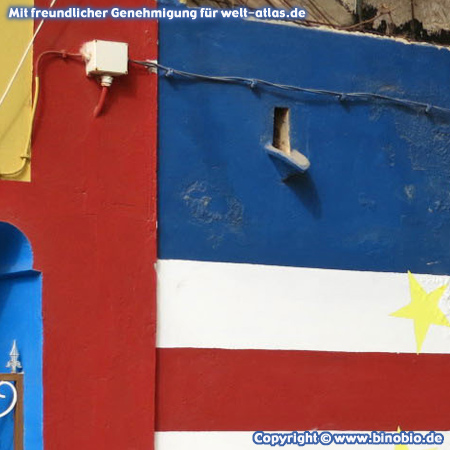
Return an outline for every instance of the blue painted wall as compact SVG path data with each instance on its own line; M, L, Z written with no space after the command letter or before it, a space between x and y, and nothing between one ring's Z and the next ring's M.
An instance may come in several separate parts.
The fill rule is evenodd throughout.
M42 427L43 410L42 373L42 343L41 290L41 273L32 270L32 257L31 246L25 237L20 231L8 224L0 223L0 372L6 373L10 372L5 366L9 358L9 354L14 338L17 342L24 373L24 420L25 436L24 440L25 450L39 450L43 448ZM12 450L13 417L10 415L0 420L0 450ZM4 406L8 399L2 400ZM1 391L7 393L6 387Z
M248 262L315 267L450 274L450 117L430 115L382 103L342 103L333 99L264 89L160 77L159 122L159 257L166 258ZM450 52L428 46L409 45L389 40L288 26L234 20L230 21L165 21L160 23L160 63L175 68L211 75L235 75L309 87L343 91L369 91L450 107ZM274 163L264 150L264 145L272 140L273 110L275 106L289 107L291 111L291 145L310 158L311 166L308 175L283 183Z
M10 273L15 273L30 270L32 269L33 259L31 246L27 239L22 232L8 223L0 222L0 274L2 275Z

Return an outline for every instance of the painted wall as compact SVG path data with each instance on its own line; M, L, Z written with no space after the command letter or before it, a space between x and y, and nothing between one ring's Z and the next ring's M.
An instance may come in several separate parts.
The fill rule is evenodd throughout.
M24 378L24 444L26 449L39 450L43 448L43 394L42 371L42 347L43 341L41 292L42 286L41 273L32 270L32 254L30 244L20 231L5 223L0 223L0 253L1 257L0 268L0 338L1 372L9 372L6 366L13 341L17 341ZM12 449L13 413L0 420L0 449L8 450ZM8 404L8 399L2 400L3 404Z
M334 268L446 274L450 272L450 198L448 194L450 124L448 116L432 115L380 103L340 102L335 99L226 84L191 81L162 77L160 83L160 210L160 257ZM348 92L372 92L407 98L445 107L450 99L445 82L450 77L449 52L428 46L407 45L390 40L284 26L235 21L223 23L185 21L161 24L160 58L163 65L198 73L259 78L281 83ZM306 175L283 183L274 163L263 149L273 139L273 109L278 106L291 108L291 145L310 158L311 167Z
M41 96L35 128L31 183L0 182L0 220L14 224L24 232L32 244L35 257L34 267L42 273L42 307L44 330L44 440L46 449L151 449L153 445L154 389L155 294L154 289L156 173L156 79L145 71L131 66L129 75L113 85L103 116L95 120L91 117L100 92L97 81L86 79L83 64L46 57L41 69ZM157 24L150 21L65 21L45 22L34 48L35 57L47 49L78 51L83 42L94 39L128 41L131 56L138 59L156 58ZM110 7L110 1L81 1L77 6ZM141 2L126 1L126 6L143 6ZM72 6L70 2L61 0L58 7ZM38 6L47 6L47 2L41 1Z
M178 78L161 74L159 85L159 203L157 441L159 450L211 448L251 449L254 430L397 430L448 430L449 399L447 393L450 341L448 276L450 272L450 207L448 191L450 176L450 115L406 108L380 102L353 101L262 88ZM449 51L421 45L408 45L392 40L296 27L234 20L226 22L164 22L160 24L160 63L168 67L208 75L244 77L312 88L346 92L372 92L448 107ZM273 140L274 107L291 108L291 147L305 154L312 164L307 174L283 181L278 167L264 149ZM405 306L434 295L432 316L441 318L428 325L424 343L418 337L418 322L398 312ZM422 274L415 282L406 271ZM429 315L420 310L416 320Z
M0 109L0 173L12 173L22 166L22 160L20 157L26 152L27 137L31 119L31 89L32 67L32 50L28 56L11 90ZM0 46L0 93L1 98L33 34L33 21L13 21L7 19L7 9L10 5L6 2L2 2L0 18L0 41L8 44ZM29 166L15 179L30 180L30 170ZM23 1L23 6L33 6L33 0Z

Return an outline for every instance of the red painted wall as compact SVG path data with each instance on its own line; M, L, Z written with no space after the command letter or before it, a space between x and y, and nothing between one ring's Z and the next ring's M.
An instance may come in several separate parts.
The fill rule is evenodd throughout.
M49 57L41 65L41 97L35 126L31 183L0 181L0 220L9 222L20 228L32 242L35 259L35 268L43 273L44 361L44 436L46 450L89 449L153 449L154 421L155 324L156 194L156 151L157 79L141 68L131 67L129 75L113 83L103 116L95 119L91 116L100 91L97 82L86 78L83 63ZM157 24L153 21L47 21L37 39L34 55L49 49L78 51L82 43L95 38L128 42L131 57L141 59L154 59L157 55ZM107 0L82 0L75 6L112 7ZM121 6L150 6L154 3L122 1ZM73 6L70 0L59 0L58 7ZM48 7L47 2L41 1L37 6Z
M366 353L311 351L213 349L203 348L159 348L158 353L157 403L157 431L244 431L267 430L357 430L396 431L399 423L404 430L448 430L450 392L442 387L450 377L450 364L446 355L430 354Z

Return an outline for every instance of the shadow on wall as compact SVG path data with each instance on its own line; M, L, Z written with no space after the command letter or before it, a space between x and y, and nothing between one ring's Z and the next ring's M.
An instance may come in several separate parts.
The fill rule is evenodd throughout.
M33 260L31 245L23 233L13 226L7 223L0 222L0 275L28 270L32 270Z
M18 283L11 283L8 279L18 273L24 272L32 270L33 260L31 245L23 233L18 229L10 224L4 222L0 222L0 341L1 339L2 312L7 305L7 301L11 294L12 287ZM1 362L0 359L0 372L2 372Z
M286 185L290 187L297 197L315 218L321 218L322 214L322 208L320 199L316 185L310 173L295 174L284 181Z

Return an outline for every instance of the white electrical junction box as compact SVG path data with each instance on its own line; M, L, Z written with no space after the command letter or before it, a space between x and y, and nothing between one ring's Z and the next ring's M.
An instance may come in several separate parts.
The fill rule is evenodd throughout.
M86 62L86 74L95 76L102 75L120 76L128 74L128 44L126 43L100 40L94 40L84 44L81 50L81 52Z

